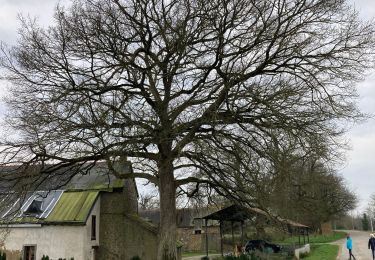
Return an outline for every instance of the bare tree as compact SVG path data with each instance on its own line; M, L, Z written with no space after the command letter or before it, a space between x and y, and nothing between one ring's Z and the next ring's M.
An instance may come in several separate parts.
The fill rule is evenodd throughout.
M286 167L284 172L280 172L272 181L269 185L270 193L270 206L283 217L287 217L298 221L310 226L313 230L317 230L321 228L321 224L343 216L356 207L358 201L355 193L348 188L343 178L332 169L322 163L320 159L311 158L304 161L294 159L293 163Z
M156 194L146 193L141 193L139 199L139 205L142 210L153 209L158 208L158 207L160 203L157 198L157 196Z
M355 82L362 78L364 70L373 65L374 29L372 25L360 22L356 13L342 0L167 0L75 0L70 8L56 8L55 23L47 29L40 28L35 22L24 19L17 46L9 48L3 46L1 64L7 71L6 77L12 84L8 105L10 106L9 125L13 136L2 143L3 164L41 165L39 176L33 175L33 183L49 181L48 176L67 167L84 167L105 159L113 173L121 178L143 178L159 187L161 215L158 259L175 259L176 223L176 191L192 182L198 190L201 184L208 185L226 197L251 203L257 191L257 182L267 177L273 158L270 147L276 136L281 144L284 140L295 140L299 145L299 153L304 154L315 143L310 140L323 140L328 147L337 142L337 136L342 132L341 121L355 119L360 115L355 106ZM126 156L134 163L134 171L130 174L119 174L111 166L118 156ZM243 153L250 159L241 161Z

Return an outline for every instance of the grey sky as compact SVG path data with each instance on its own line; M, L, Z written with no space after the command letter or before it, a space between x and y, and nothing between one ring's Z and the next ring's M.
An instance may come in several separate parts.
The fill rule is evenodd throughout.
M375 192L375 116L366 122L356 126L345 136L349 139L352 148L347 154L347 159L340 171L347 181L349 186L359 195L360 201L360 208L363 209L367 203L367 199L371 193ZM57 3L63 3L69 0L0 0L0 40L9 44L15 44L17 37L17 33L20 23L18 19L18 15L37 17L38 21L43 25L48 25L52 19L54 9ZM375 115L375 73L369 71L369 75L366 80L358 85L358 91L360 95L359 101L359 105L363 112L370 114ZM375 15L375 0L350 0L360 12L360 16L367 20L371 20ZM0 113L4 110L0 108Z
M371 116L367 121L352 128L346 135L350 142L351 150L347 152L347 159L341 172L347 181L349 186L358 194L360 201L359 209L363 210L367 205L370 194L375 193L375 71L369 71L365 81L358 84L359 102L360 109ZM359 12L362 18L372 21L375 17L375 0L351 0L355 7Z

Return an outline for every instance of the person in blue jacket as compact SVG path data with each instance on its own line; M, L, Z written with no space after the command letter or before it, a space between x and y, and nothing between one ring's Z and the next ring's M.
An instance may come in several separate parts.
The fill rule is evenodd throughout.
M347 234L347 240L346 244L347 248L349 251L349 259L352 259L353 256L353 259L356 259L354 255L352 253L353 246L352 237L351 239L350 234Z

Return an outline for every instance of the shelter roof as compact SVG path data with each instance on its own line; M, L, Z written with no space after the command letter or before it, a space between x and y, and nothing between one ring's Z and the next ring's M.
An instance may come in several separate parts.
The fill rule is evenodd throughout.
M202 216L205 216L210 213L214 212L218 209L216 208L211 207L209 208L187 208L177 209L176 214L176 223L178 227L190 227L194 226L194 219L201 219ZM142 210L139 211L139 216L146 220L151 222L157 226L160 222L160 210L161 209L157 208L156 209L152 209Z
M213 220L224 221L228 221L241 222L246 220L251 219L257 216L262 216L268 219L270 219L295 228L309 228L308 226L292 221L293 220L284 219L278 216L273 216L272 214L258 208L233 204L223 208L217 211L202 217L202 219Z

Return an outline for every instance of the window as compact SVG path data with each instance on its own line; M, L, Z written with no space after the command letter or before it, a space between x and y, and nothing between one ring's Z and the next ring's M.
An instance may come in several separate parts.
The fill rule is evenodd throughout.
M37 215L41 213L42 211L43 213L42 208L42 201L38 200L33 200L32 202L24 213L26 215Z
M23 255L24 255L23 259L26 260L36 260L36 246L24 246Z
M96 240L96 215L92 215L91 220L91 240Z

